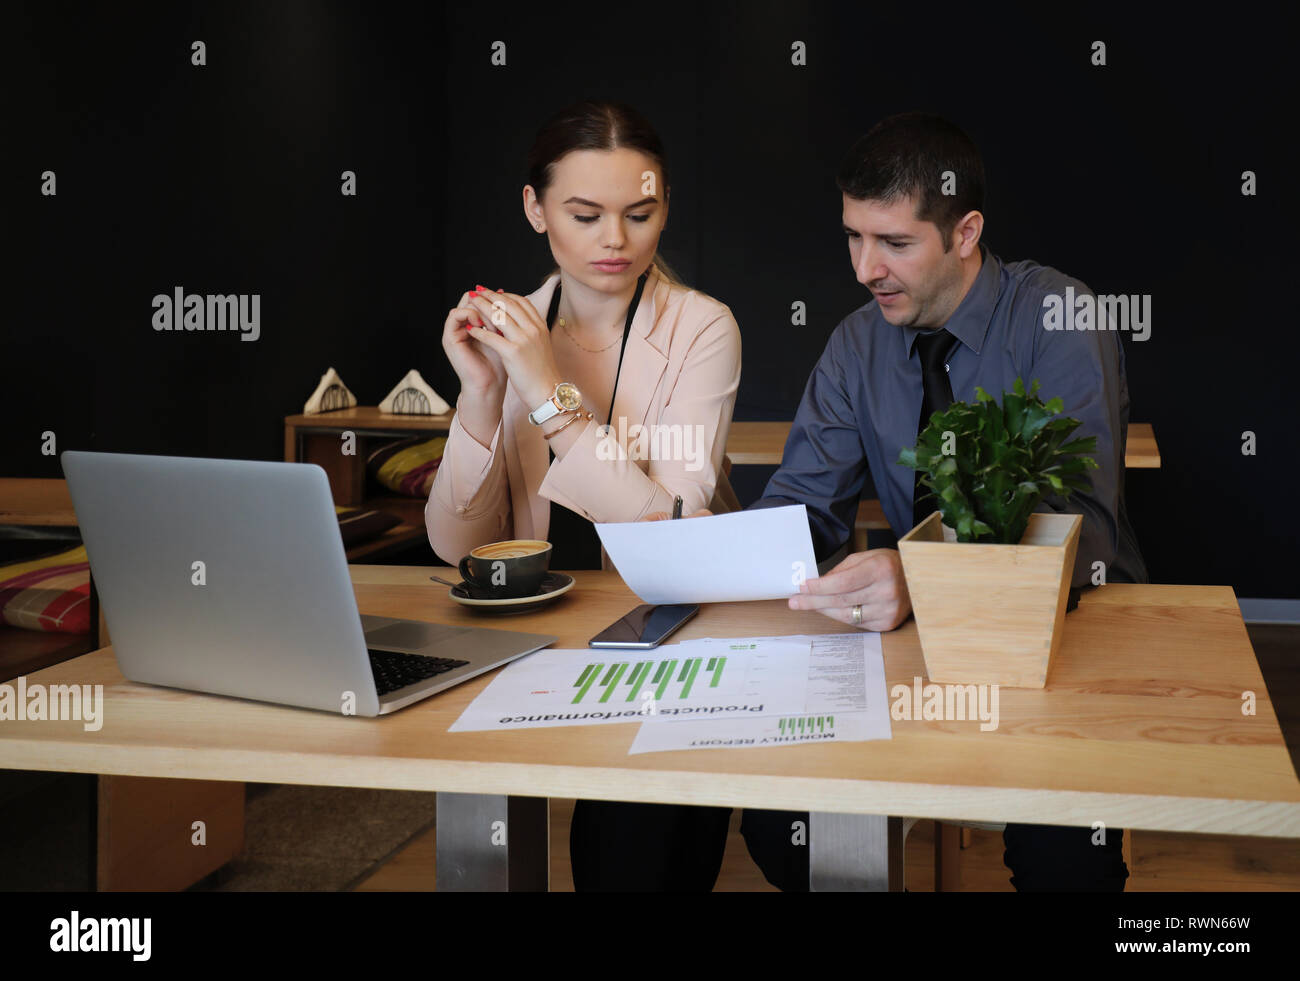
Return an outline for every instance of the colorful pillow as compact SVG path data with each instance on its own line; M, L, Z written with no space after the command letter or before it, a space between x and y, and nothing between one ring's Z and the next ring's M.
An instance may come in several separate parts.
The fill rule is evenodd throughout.
M367 471L382 485L394 493L419 498L428 497L424 489L426 481L430 481L441 460L447 437L440 436L430 439L416 437L385 445L371 454L367 462Z
M90 594L89 567L86 550L82 545L38 558L0 564L0 621L11 626L34 630L73 633L87 633L90 629Z

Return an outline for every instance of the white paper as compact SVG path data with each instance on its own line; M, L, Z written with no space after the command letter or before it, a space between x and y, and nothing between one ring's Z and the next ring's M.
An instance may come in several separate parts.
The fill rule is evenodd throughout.
M594 524L604 548L626 584L645 603L656 604L721 602L780 599L796 594L801 583L818 575L805 505L792 505L695 518L659 521Z
M812 647L808 662L804 704L797 711L732 718L674 720L682 717L647 716L628 753L725 748L765 748L812 743L853 742L892 738L880 634L872 632L776 638L788 641L809 641ZM725 641L696 641L703 648Z
M698 640L661 646L653 650L545 649L515 661L502 670L463 712L448 731L506 731L526 728L621 723L656 718L735 717L799 711L808 699L810 642L805 638L747 638L701 644Z

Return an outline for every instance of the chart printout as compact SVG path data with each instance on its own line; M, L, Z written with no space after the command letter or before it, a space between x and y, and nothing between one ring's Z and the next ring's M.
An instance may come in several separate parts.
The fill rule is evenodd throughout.
M801 711L807 700L810 639L802 637L687 641L646 651L546 649L510 663L471 703L448 731L476 731L631 722L654 718L731 718Z
M867 741L892 738L880 635L872 631L780 639L809 641L811 645L804 704L796 712L777 712L722 719L674 716L650 716L640 729L629 752L638 753L692 749L764 748L814 743ZM726 641L700 640L702 646Z

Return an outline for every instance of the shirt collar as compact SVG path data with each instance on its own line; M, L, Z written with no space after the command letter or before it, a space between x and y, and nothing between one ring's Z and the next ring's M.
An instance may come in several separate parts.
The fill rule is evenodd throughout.
M979 354L982 347L997 303L1001 278L1001 262L981 241L980 246L982 260L980 269L965 296L943 327L974 353ZM901 327L906 332L905 341L910 359L919 331L909 327Z

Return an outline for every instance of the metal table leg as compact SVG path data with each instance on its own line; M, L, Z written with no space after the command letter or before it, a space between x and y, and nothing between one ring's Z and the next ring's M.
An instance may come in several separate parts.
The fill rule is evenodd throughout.
M814 812L810 814L809 839L810 891L902 891L904 883L904 818L878 815L835 814Z
M436 796L436 891L547 891L549 886L549 800L540 798L438 792Z

